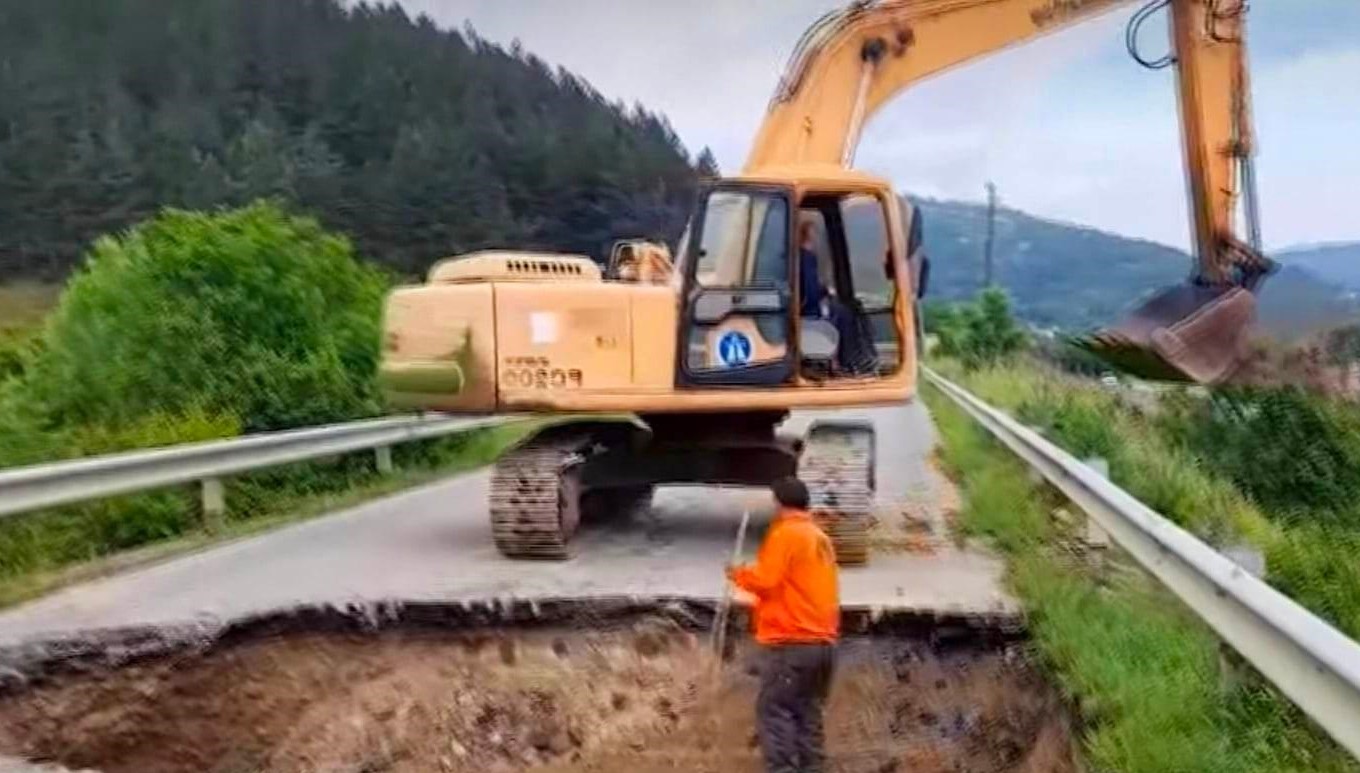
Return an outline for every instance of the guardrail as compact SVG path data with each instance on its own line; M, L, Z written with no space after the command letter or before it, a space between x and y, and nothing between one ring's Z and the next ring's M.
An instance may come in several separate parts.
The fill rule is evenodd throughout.
M192 482L201 483L204 519L210 522L225 512L223 477L279 465L372 449L379 472L392 471L391 446L403 443L445 436L496 425L508 420L504 417L456 417L427 415L367 420L304 429L258 434L243 437L0 470L0 518L56 506Z
M1141 565L1204 620L1216 633L1352 754L1360 758L1360 645L1150 508L1056 445L929 369L922 369L926 378L1081 509Z

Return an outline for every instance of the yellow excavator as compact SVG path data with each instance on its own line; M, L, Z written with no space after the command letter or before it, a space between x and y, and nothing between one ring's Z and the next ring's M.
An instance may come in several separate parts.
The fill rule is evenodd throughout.
M422 285L396 289L387 301L381 382L394 405L448 412L566 414L572 418L548 426L498 460L492 475L489 510L495 545L508 557L562 559L582 519L626 513L647 503L656 484L761 485L795 472L806 481L843 564L864 563L874 488L874 427L864 422L821 421L796 438L775 431L791 410L902 403L915 395L919 330L916 305L925 284L919 220L887 181L850 169L862 127L894 94L943 70L1134 3L1130 0L883 0L857 2L816 22L801 39L780 81L741 175L704 182L688 226L675 251L638 239L616 245L606 272L587 256L490 250L440 261ZM1159 0L1140 9L1130 22L1130 50L1144 65L1176 67L1197 266L1189 284L1160 293L1126 323L1093 337L1091 347L1139 372L1212 383L1231 371L1254 313L1253 289L1271 267L1255 248L1234 237L1239 180L1246 182L1246 215L1255 242L1255 205L1251 190L1251 131L1244 46L1246 0ZM1150 62L1138 52L1138 29L1160 8L1169 11L1171 54Z

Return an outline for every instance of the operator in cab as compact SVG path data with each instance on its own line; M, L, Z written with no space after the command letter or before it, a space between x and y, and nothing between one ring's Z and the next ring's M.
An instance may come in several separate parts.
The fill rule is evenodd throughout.
M816 223L810 217L802 217L798 226L799 262L800 316L806 319L824 320L832 325L836 332L836 346L832 359L839 373L846 375L869 374L877 369L877 357L873 350L871 333L860 329L860 323L853 311L832 292L822 280L819 269L820 262L818 257Z
M753 565L728 567L728 575L734 584L756 598L753 617L756 642L761 646L760 685L756 708L758 732L768 773L821 773L826 769L823 730L823 710L834 672L834 649L839 636L840 617L837 562L831 540L811 517L807 485L795 477L778 479L771 487L778 510Z

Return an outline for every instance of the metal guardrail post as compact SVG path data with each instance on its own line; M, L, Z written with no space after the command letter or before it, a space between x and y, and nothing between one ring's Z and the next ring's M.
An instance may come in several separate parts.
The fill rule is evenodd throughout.
M376 469L379 474L384 475L390 474L394 471L394 467L391 446L380 446L375 449L375 459Z
M925 377L1000 442L1033 468L1109 533L1113 540L1285 695L1353 755L1360 759L1360 645L1308 610L1150 508L1048 440L929 369L922 368Z
M201 485L203 526L210 531L218 531L222 527L226 512L224 483L221 478L203 478Z
M1108 548L1110 544L1110 535L1093 519L1088 516L1085 520L1085 528L1083 539L1088 546L1101 549ZM1090 467L1103 477L1109 479L1109 465L1107 459L1095 457L1085 460L1085 464Z

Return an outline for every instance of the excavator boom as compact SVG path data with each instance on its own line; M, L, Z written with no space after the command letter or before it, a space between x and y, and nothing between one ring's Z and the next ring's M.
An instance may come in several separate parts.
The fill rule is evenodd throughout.
M1127 369L1146 376L1215 382L1231 374L1256 308L1251 292L1273 265L1261 256L1250 162L1253 148L1245 52L1246 0L1156 0L1139 10L1130 26L1130 51L1136 56L1136 31L1156 10L1168 10L1172 54L1159 62L1141 61L1147 66L1176 67L1185 164L1197 268L1188 285L1163 291L1122 324L1085 340L1085 345ZM881 0L855 3L825 16L804 34L779 84L743 171L750 175L772 166L809 163L851 165L863 126L881 107L906 88L940 72L1124 7L1140 0ZM1247 181L1248 245L1234 235L1241 180Z

